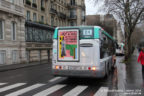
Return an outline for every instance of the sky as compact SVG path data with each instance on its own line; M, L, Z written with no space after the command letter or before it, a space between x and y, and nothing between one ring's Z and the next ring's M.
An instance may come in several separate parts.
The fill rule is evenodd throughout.
M93 1L94 0L85 0L86 10L86 15L90 15L99 14L105 14L102 12L97 11L99 10L103 3L99 2L101 3L95 5Z

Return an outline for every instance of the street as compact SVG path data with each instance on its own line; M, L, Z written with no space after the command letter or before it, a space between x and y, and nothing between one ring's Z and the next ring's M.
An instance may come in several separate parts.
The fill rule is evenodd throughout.
M112 93L108 92L108 90L113 90L111 89L115 88L113 82L114 77L112 71L108 78L95 79L93 78L76 78L60 77L56 77L52 76L51 71L51 64L41 64L43 65L39 65L31 67L24 68L2 72L0 74L0 96L42 96L84 96L97 96L102 93L103 95L99 95L101 96L113 96Z

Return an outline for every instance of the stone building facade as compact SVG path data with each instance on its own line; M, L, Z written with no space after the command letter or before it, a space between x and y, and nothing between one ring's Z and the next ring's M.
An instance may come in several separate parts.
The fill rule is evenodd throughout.
M22 63L26 61L25 58L25 25L24 10L23 1L21 0L0 0L0 65L7 64Z
M13 64L30 62L41 61L47 61L51 58L52 54L52 39L54 31L54 28L58 26L74 26L85 25L85 7L84 0L0 0L0 65L9 64Z

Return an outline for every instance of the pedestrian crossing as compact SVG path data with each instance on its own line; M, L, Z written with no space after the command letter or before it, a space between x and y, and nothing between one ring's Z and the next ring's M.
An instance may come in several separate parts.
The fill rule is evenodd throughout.
M0 83L0 86L7 84L8 83Z
M34 85L33 85L29 87L27 87L23 89L17 91L6 95L7 96L17 96L22 95L22 94L37 88L42 86L46 84L36 84ZM42 95L41 94L41 96L42 96Z
M25 83L17 83L15 84L1 88L0 87L0 92L3 92L14 88L27 84Z
M91 87L92 86L84 85L78 85L72 86L68 84L61 84L61 83L49 85L49 83L54 81L59 79L57 78L53 78L50 82L46 83L37 83L33 84L23 83L16 83L12 84L6 83L0 83L0 96L27 96L29 95L23 95L26 94L30 94L29 96L53 96L50 94L55 94L55 93L59 95L56 96L60 96L59 91L62 95L61 96L82 96L80 94L85 92L88 93L87 90L87 89ZM108 92L109 88L107 87L101 87L98 89L96 88L94 93L93 94L89 93L91 96L93 95L94 96L108 96ZM65 89L69 89L68 90L63 92L64 91L61 91ZM37 90L39 91L36 91Z
M84 90L89 86L78 86L76 87L67 93L62 96L77 96Z

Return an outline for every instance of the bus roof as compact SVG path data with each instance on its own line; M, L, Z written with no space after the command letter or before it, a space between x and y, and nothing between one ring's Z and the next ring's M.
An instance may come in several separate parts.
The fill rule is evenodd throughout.
M94 28L99 29L96 31L99 31L100 28L104 34L108 36L108 37L114 41L115 41L113 37L105 31L102 27L98 26L67 26L65 27L56 27L55 30L53 38L56 39L57 37L58 28L59 29L65 29L74 28L72 29L77 28Z

